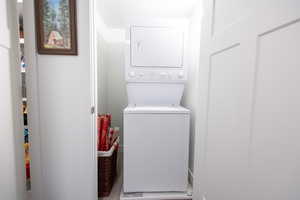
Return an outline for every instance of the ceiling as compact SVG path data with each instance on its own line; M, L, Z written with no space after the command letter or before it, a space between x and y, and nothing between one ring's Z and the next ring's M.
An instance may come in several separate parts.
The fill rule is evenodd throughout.
M106 25L111 28L122 28L128 24L132 20L138 18L182 18L189 17L194 7L200 0L96 0L97 4L97 10L100 15L103 19Z

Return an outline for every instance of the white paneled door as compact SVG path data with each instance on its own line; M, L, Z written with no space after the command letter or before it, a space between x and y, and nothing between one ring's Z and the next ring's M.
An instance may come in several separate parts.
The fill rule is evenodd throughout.
M205 12L201 48L200 83L200 106L199 133L196 139L195 187L195 199L218 200L251 200L255 199L270 200L299 200L300 194L300 98L300 1L294 0L255 0L251 1L245 0L204 0L204 7Z

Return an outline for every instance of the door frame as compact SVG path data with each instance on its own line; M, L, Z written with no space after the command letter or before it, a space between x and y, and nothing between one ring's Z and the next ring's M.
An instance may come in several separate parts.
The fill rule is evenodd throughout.
M90 85L91 95L91 134L93 135L92 140L92 144L94 144L91 148L91 155L93 159L94 163L93 174L94 180L93 189L95 193L95 200L99 199L98 198L98 160L97 141L98 137L97 136L97 126L98 96L98 92L97 88L98 80L97 65L98 61L97 54L97 45L96 12L96 4L95 0L90 0L89 10L90 34L90 69L90 73L91 81Z
M193 199L201 200L205 200L205 197L203 195L203 186L204 188L203 179L203 165L205 157L206 133L207 128L206 123L208 111L207 106L209 99L208 100L209 74L209 65L207 57L209 52L209 48L207 45L209 44L211 32L211 28L210 26L212 19L212 15L213 1L207 0L202 0L202 12L203 10L202 18L200 42L199 68L198 72L199 76L197 84L198 84L198 95L197 102L198 100L197 118L195 123L197 124L196 129L194 149L194 159L193 194Z
M21 84L20 64L19 43L19 31L17 9L17 1L5 0L0 3L0 7L2 20L0 23L1 28L0 35L1 35L0 42L0 46L1 52L6 52L2 55L6 58L3 63L8 65L2 66L4 74L4 87L7 87L3 94L5 98L3 105L8 106L6 110L2 111L9 111L4 113L6 126L3 127L8 131L3 136L6 144L3 148L5 153L11 157L4 158L4 162L9 165L4 165L4 170L8 167L12 167L7 171L3 171L11 180L6 181L10 191L4 191L4 195L18 200L27 200L25 182L25 168L24 147L23 149L24 139L23 133L24 129L21 109L22 107L22 97L20 88Z

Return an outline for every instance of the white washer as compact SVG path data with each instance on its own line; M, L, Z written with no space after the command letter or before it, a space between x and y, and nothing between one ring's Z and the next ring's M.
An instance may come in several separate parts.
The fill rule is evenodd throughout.
M127 107L124 111L124 189L124 193L133 192L164 192L175 191L182 192L187 191L188 181L188 156L190 111L182 107L168 107L144 106L142 107Z
M130 30L130 44L126 45L125 50L126 65L125 68L125 78L127 82L128 106L124 111L124 179L123 190L126 194L139 192L143 193L156 192L163 194L167 192L181 192L183 197L187 197L188 181L189 131L190 111L180 106L181 101L184 89L184 83L187 79L187 75L184 62L185 35L182 29L166 27L156 27L134 26Z

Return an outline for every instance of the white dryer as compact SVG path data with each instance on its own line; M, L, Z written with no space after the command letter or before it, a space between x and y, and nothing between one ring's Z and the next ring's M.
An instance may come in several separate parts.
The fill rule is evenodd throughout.
M130 31L130 44L126 48L126 72L125 76L127 83L127 89L129 106L124 110L124 175L123 190L125 193L142 192L182 192L187 191L188 182L189 133L190 111L180 106L180 102L184 91L184 83L186 80L186 73L183 56L185 36L183 31L177 28L163 27L153 27L133 26Z

